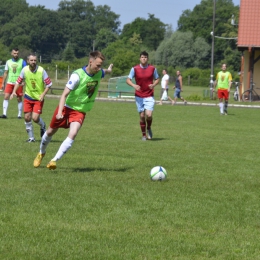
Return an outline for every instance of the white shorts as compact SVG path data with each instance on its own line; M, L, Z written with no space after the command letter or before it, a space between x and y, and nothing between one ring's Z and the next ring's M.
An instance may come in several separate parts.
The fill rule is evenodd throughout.
M144 111L146 110L153 111L155 102L154 97L143 98L139 97L136 96L135 98L136 102L137 110L139 113Z

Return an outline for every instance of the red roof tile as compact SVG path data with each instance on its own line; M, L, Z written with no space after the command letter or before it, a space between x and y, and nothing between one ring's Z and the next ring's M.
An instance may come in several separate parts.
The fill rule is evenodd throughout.
M237 46L240 47L260 47L260 0L240 0L240 13L239 18L238 37L238 41Z

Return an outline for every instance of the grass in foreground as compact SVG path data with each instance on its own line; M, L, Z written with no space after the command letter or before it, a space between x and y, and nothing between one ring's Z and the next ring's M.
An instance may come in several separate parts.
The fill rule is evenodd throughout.
M152 141L141 142L138 116L134 103L96 102L93 110L87 114L86 120L72 148L58 163L56 171L49 171L46 166L67 134L67 130L60 130L54 137L40 168L34 169L32 163L39 149L39 127L34 125L37 143L25 143L27 136L23 122L16 119L17 102L13 100L10 104L8 113L9 119L0 121L1 164L0 173L0 206L0 225L1 229L0 259L155 259L260 259L259 237L260 233L260 218L259 191L260 186L258 134L259 109L229 108L229 116L220 116L218 107L176 106L155 106L153 127L154 137ZM149 170L156 165L163 165L169 174L166 182L151 182L149 178ZM49 124L54 109L58 103L58 99L46 99L42 118Z

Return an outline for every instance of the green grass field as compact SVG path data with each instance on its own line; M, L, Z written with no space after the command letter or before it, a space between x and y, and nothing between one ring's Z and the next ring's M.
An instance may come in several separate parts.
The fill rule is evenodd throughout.
M0 119L1 166L0 171L0 259L74 259L134 259L138 260L169 259L187 260L216 259L260 259L260 246L258 241L260 234L260 200L259 149L258 145L259 131L259 109L229 107L229 116L220 116L218 107L171 105L155 106L153 128L154 137L152 141L142 142L137 110L133 102L105 102L97 101L92 111L88 113L84 124L71 149L58 163L56 171L49 171L46 167L47 163L55 155L68 130L59 130L48 147L46 155L40 168L33 169L33 161L39 149L39 127L34 124L37 143L26 143L27 136L23 120L17 120L17 103L14 99L9 104L8 120ZM150 169L157 165L165 166L169 176L165 182L151 182L149 176ZM42 117L48 125L59 99L46 98ZM0 105L4 97L1 94Z

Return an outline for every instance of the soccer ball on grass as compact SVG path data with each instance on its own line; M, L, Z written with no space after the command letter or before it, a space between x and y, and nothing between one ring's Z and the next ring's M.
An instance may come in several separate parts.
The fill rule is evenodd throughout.
M162 181L166 179L167 177L167 172L165 168L161 166L156 166L152 168L150 172L150 176L151 180L156 181Z

